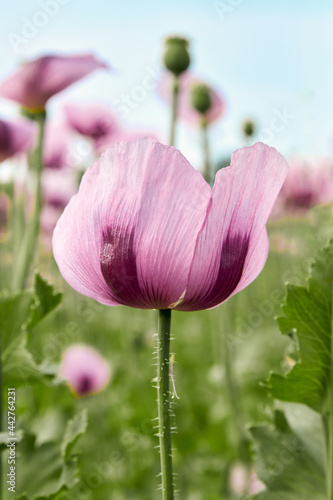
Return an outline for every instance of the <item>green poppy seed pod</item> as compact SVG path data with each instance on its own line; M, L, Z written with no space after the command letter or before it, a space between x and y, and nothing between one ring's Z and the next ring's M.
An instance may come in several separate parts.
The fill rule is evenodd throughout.
M248 120L243 123L243 132L246 137L251 137L254 135L256 127L254 122L252 120Z
M181 38L175 37L171 37L166 40L166 45L164 57L164 64L167 69L171 72L178 76L188 68L190 64L189 45L188 39Z
M194 109L200 113L204 115L208 112L212 105L212 101L210 88L203 84L194 84L191 90L191 103Z

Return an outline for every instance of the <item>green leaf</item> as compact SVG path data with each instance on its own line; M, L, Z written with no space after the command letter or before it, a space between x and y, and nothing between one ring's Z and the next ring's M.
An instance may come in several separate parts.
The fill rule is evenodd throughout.
M320 461L314 451L301 436L292 429L282 413L278 412L275 416L275 426L263 425L252 427L250 431L255 441L256 461L256 471L260 480L265 483L267 490L254 497L259 500L326 500L325 471L322 455Z
M26 437L20 444L20 456L18 461L17 490L16 500L55 500L61 492L70 490L77 482L79 474L79 470L77 457L72 454L73 447L81 435L86 431L87 425L87 411L84 410L68 422L65 431L63 441L59 447L58 440L54 441L56 442L45 442L45 428L41 430L41 437L38 430L35 438L31 435ZM49 436L46 440L49 441Z
M88 422L87 411L85 408L84 410L74 417L74 419L70 420L67 424L61 449L63 457L66 459L70 456L73 447L80 436L86 431Z
M18 387L30 383L40 382L43 378L38 366L29 350L27 348L27 334L22 334L19 338L12 342L3 355L2 359L3 365L3 377L4 385Z
M9 295L8 292L2 292L0 296L0 322L1 340L2 352L4 353L9 345L20 335L25 328L26 323L30 313L30 308L33 301L33 295L32 291L28 290L17 293L13 295Z
M33 328L47 315L58 306L62 299L63 295L61 292L55 292L53 285L49 284L38 272L35 276L34 291L34 302L31 306L31 313L28 319L27 328Z
M27 290L10 295L8 292L3 292L0 296L0 321L2 356L4 380L4 384L20 386L27 383L44 382L55 382L57 378L57 374L54 367L47 366L43 362L39 367L28 348L28 332L33 328L48 314L59 304L62 298L62 294L54 291L54 287L45 280L37 273L35 277L34 289Z
M8 441L11 439L7 432L0 432L0 451L3 450L5 450L7 447ZM23 432L22 430L18 430L15 434L16 442L17 442L21 441L23 436Z
M329 381L331 366L332 308L333 265L333 242L322 251L312 266L311 276L308 281L308 287L287 285L287 296L283 310L284 316L277 319L281 332L288 335L296 333L298 342L300 360L285 377L277 374L272 374L269 381L271 394L275 399L306 404L311 408L320 413L325 413L329 387Z

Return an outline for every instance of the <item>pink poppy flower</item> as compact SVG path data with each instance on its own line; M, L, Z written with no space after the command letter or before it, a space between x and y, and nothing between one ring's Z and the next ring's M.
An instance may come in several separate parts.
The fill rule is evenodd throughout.
M53 235L53 252L61 273L65 279L74 289L104 304L128 306L145 309L173 309L191 311L216 307L252 282L263 268L268 252L268 240L265 225L273 204L287 174L287 165L284 159L275 149L259 143L251 147L240 149L232 154L231 166L218 171L213 190L177 149L163 145L149 138L125 143L118 143L108 149L102 156L83 176L78 194L72 198L58 222Z
M177 111L178 117L183 119L195 125L200 125L202 121L202 114L195 110L192 105L191 98L191 89L194 84L204 84L206 83L189 72L185 72L180 75L180 86L178 102L178 109ZM222 116L225 110L225 103L219 93L212 89L211 89L211 98L212 102L211 107L206 114L207 123L212 123ZM169 73L165 73L163 76L159 85L159 92L161 96L166 102L170 102L172 93L171 88L173 80L173 76Z
M0 162L1 162L19 153L27 152L31 151L32 147L33 147L36 135L36 130L35 125L28 120L21 119L14 121L0 119Z
M101 391L106 387L110 380L111 374L111 370L109 365L105 359L94 349L85 345L73 345L63 352L59 375L66 380L74 394L78 397L82 397L92 395Z
M102 143L111 139L113 135L117 133L119 129L118 119L108 108L98 104L72 104L64 107L64 113L69 126L76 132L86 137L92 141L95 149L99 149Z
M107 147L116 142L127 141L148 136L155 138L154 134L148 134L145 132L137 130L130 130L123 127L119 122L115 114L107 107L96 104L72 104L64 107L64 112L68 125L76 132L92 141L92 145L97 153L104 151Z
M43 163L44 167L51 169L59 170L72 167L72 159L71 148L74 143L74 138L72 132L62 123L55 124L51 122L47 122L46 121L43 153Z
M13 74L9 76L0 83L0 96L13 100L19 103L26 108L40 110L44 109L48 100L54 95L98 69L103 68L108 68L106 64L97 59L92 54L67 56L45 56L24 64Z
M265 486L259 479L256 474L255 470L248 470L250 469L239 462L232 467L230 475L230 487L232 491L238 496L246 494L250 495L254 495L264 490Z
M72 170L58 170L44 169L42 176L42 195L44 203L57 208L63 209L67 204L71 198L78 191L78 184L76 172Z
M290 162L290 169L285 183L274 208L274 215L279 215L283 214L292 215L300 215L316 205L329 203L333 203L333 165L331 161L325 158L314 158L305 160L294 160Z
M250 476L250 480L249 491L248 490L249 495L254 495L261 492L262 490L263 492L266 488L264 484L258 477L255 471L252 471Z

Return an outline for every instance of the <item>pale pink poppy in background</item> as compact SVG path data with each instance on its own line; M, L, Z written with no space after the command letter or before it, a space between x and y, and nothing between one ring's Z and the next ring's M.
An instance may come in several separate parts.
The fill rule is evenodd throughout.
M265 485L258 477L255 471L251 471L250 477L249 492L248 490L249 495L254 495L266 489Z
M78 185L77 172L73 170L57 170L45 169L42 174L42 196L44 204L47 204L62 209L67 205L71 198L78 190Z
M265 489L265 485L259 479L255 471L253 470L249 470L249 468L241 463L237 463L232 466L230 473L230 488L232 492L239 496L246 494L251 495L257 494Z
M74 131L90 140L96 153L99 154L112 144L116 142L127 141L147 136L158 139L156 135L145 131L128 129L123 126L114 112L107 107L99 104L72 104L64 106L64 112L68 125Z
M213 189L176 148L165 146L151 139L147 138L113 144L83 176L78 194L72 198L58 222L53 235L53 252L63 278L77 291L107 305L124 305L144 309L175 309L185 311L193 311L215 307L250 284L262 270L268 254L268 239L265 225L274 202L287 174L287 165L283 157L276 150L261 143L234 151L231 160L231 166L218 171Z
M63 111L69 127L74 131L92 141L95 149L99 150L102 144L109 141L113 142L113 137L119 130L119 124L116 115L108 108L99 104L91 104L81 103L79 104L69 104L64 107Z
M180 88L179 93L177 115L191 124L199 126L201 124L203 116L193 108L191 100L191 90L194 84L207 84L205 82L188 71L186 71L180 75ZM223 114L225 110L225 103L221 95L214 89L210 88L211 92L211 98L212 102L211 107L205 116L208 123L210 124L219 119ZM159 85L159 92L161 96L167 103L171 103L173 77L169 72L163 73L163 75Z
M52 235L57 222L60 217L63 210L71 198L78 191L78 186L77 171L65 168L61 170L44 169L42 175L42 191L43 205L41 215L41 239L45 250L50 251L52 247Z
M27 153L32 150L36 137L36 129L35 124L26 119L10 120L0 119L0 162L4 161L7 159L20 153Z
M296 159L289 161L290 169L286 181L274 207L273 216L288 215L302 215L309 209L317 205L331 203L333 202L333 163L331 159L321 157L316 158Z
M43 154L43 164L46 168L59 170L73 167L74 147L74 137L72 131L63 123L56 123L46 121L45 132Z
M97 59L93 54L81 54L70 56L44 56L32 61L25 63L21 66L12 74L0 82L0 96L17 102L27 108L34 110L43 110L48 100L54 95L98 69L107 68L107 64Z
M101 391L106 387L110 380L111 374L111 369L109 363L94 349L86 345L79 344L70 346L63 352L59 375L66 380L73 393L79 397L89 396L97 393Z

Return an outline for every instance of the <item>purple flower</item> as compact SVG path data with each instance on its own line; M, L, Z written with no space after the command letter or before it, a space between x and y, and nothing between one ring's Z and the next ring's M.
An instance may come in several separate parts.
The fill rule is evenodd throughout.
M123 127L119 122L117 117L111 110L104 106L97 104L72 104L64 107L64 113L69 127L74 131L92 141L92 144L96 152L99 153L103 151L112 144L117 142L133 140L142 137L150 136L155 139L154 134L148 134L138 130L130 130Z
M28 120L20 119L21 120L12 121L0 119L0 162L1 162L19 153L28 152L32 149L36 135L35 125Z
M106 387L110 380L111 373L110 366L102 356L94 349L85 345L73 345L63 352L61 365L59 375L66 380L74 394L78 397L83 397L98 393Z
M43 155L43 165L47 168L57 170L61 170L66 168L71 168L73 163L71 150L74 146L74 138L72 133L65 124L61 123L46 122Z
M47 102L52 96L63 90L72 84L80 80L97 69L102 68L107 68L106 64L97 59L91 53L86 55L66 56L45 56L24 64L13 74L0 83L0 95L8 99L13 100L19 103L24 107L35 110L40 110L44 109Z
M275 205L273 215L294 215L298 216L304 214L309 209L320 204L333 203L333 168L332 161L326 158L317 157L319 158L295 159L290 162L290 169L284 185Z
M58 222L53 235L53 252L61 273L67 282L79 292L107 305L124 305L145 309L162 309L173 308L184 311L192 311L215 307L251 283L261 271L267 258L268 242L265 225L273 204L287 174L287 165L284 159L276 150L261 143L235 151L232 156L231 166L217 172L213 190L176 148L166 146L147 138L125 143L118 143L106 150L98 162L88 169L83 177L78 194L73 197Z
M76 173L74 170L60 170L44 169L42 176L42 195L44 203L60 209L63 209L67 204L71 198L78 191L78 183Z
M72 104L64 107L64 113L69 126L74 131L86 137L92 141L94 146L98 150L105 141L111 141L113 136L119 131L119 125L116 116L106 107L96 104Z

